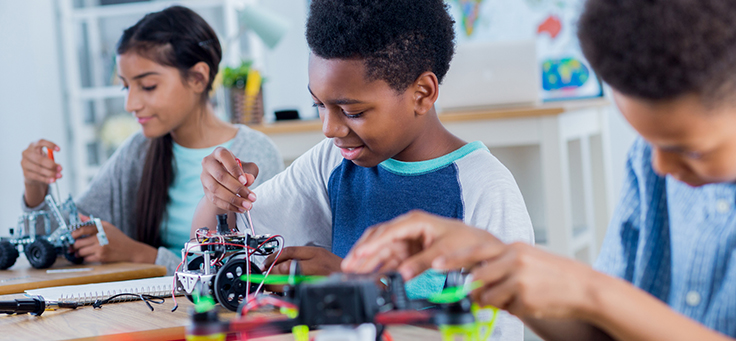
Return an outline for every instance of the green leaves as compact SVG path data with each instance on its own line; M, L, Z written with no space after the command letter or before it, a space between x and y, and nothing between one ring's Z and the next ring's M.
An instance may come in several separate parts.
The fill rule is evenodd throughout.
M225 67L222 71L222 81L224 86L230 88L234 87L239 88L244 88L246 84L246 81L252 65L252 61L246 61L244 60L239 67L234 68L230 67Z

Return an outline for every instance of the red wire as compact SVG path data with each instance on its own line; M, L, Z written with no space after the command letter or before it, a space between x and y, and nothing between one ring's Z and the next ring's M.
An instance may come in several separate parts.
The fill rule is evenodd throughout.
M272 239L277 238L281 238L280 247L278 252L274 260L274 261L264 275L264 279L253 294L246 296L246 302L250 303L250 301L256 297L258 293L262 288L265 282L265 278L269 275L274 266L277 262L283 250L284 245L283 244L283 237L280 235L275 235L270 237L260 244L255 250L259 249L261 247ZM243 315L242 309L239 316L240 317L244 316ZM254 296L251 299L250 296Z
M224 243L217 242L213 243L202 243L195 245L190 246L185 252L185 254L189 254L189 251L193 248L198 246L217 245L226 245L231 246L242 247L247 249L251 248L246 245L237 244L229 243ZM176 300L176 294L175 296L176 288L176 275L172 280L172 299L175 305L172 311L178 308L178 304ZM175 270L177 273L181 267L184 263L186 259L182 259L182 260L179 264ZM245 254L248 254L247 250Z
M221 242L215 242L201 243L188 247L184 254L189 254L191 249L198 246L218 245L240 247L246 249L247 273L250 273L250 257L259 249L274 238L281 238L280 247L275 259L265 274L264 279L268 276L281 255L283 248L283 237L280 235L273 235L264 241L256 248L252 248L246 245ZM176 276L172 280L172 298L175 304L175 305L172 311L179 307L175 297L176 288ZM181 260L174 272L178 272L181 267L184 263L186 259ZM264 280L253 294L254 298L263 286ZM248 292L250 288L250 285L246 285L246 300L250 296ZM224 258L225 252L215 261L215 263L220 261ZM211 239L214 235L211 234L206 236ZM252 250L249 253L248 249ZM199 240L195 238L198 243ZM242 310L241 315L242 317Z

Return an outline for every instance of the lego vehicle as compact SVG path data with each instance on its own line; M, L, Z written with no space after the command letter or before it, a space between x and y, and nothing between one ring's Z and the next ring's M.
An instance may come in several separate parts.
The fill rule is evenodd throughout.
M255 256L265 257L281 250L283 246L282 236L258 235L243 233L236 229L230 229L227 222L227 214L217 216L218 220L217 231L213 232L206 227L196 230L196 237L187 242L182 250L182 261L175 271L175 291L184 292L187 298L191 300L195 288L200 285L204 285L206 291L218 302L224 307L232 311L236 310L245 297L259 290L258 286L241 279L242 274L261 274L260 268L251 258Z
M71 236L71 232L84 226L97 226L97 237L101 245L107 245L107 239L100 220L93 217L88 221L82 222L79 216L77 208L70 195L66 202L59 204L50 194L45 197L48 209L25 213L20 216L16 228L9 228L10 238L0 238L0 270L4 270L14 265L21 251L24 252L29 262L34 268L43 269L52 266L59 255L63 255L71 262L75 264L81 264L83 259L75 256L74 252L68 252L75 241ZM43 225L44 234L38 234L39 225ZM52 219L56 222L52 225ZM52 230L53 225L57 227Z

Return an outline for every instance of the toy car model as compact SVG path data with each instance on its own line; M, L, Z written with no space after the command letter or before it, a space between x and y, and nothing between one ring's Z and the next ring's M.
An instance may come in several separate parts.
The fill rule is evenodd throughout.
M108 244L100 219L91 217L90 221L82 222L79 217L77 208L70 196L63 204L58 204L51 195L46 195L45 200L49 209L25 213L20 216L16 228L10 228L10 238L0 238L0 269L4 270L14 265L19 256L20 250L24 252L29 262L34 268L41 269L51 267L58 256L63 254L68 260L75 264L81 264L83 259L75 256L74 252L69 252L70 247L76 241L71 237L71 232L84 226L97 226L97 237L101 245ZM37 234L38 225L39 221L43 224L44 234ZM52 232L52 218L56 223L56 227Z
M224 307L234 312L247 295L256 291L258 286L240 279L243 274L261 274L261 270L256 263L250 259L254 256L265 257L281 249L284 240L279 236L246 234L228 227L227 214L217 216L218 220L217 231L212 233L207 227L197 230L196 237L186 243L182 251L182 261L175 273L175 290L182 292L191 300L196 287L204 285L209 294Z

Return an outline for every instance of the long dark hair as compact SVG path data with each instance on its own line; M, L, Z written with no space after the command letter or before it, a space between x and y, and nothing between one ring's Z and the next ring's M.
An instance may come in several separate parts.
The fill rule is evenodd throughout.
M179 6L172 6L162 11L148 14L133 26L125 30L117 45L117 54L121 55L129 52L133 52L163 65L178 68L184 80L190 77L189 71L191 67L200 62L206 62L209 67L209 79L206 89L202 95L202 103L208 101L208 94L217 73L222 54L220 43L214 31L203 18L190 9ZM166 213L166 207L169 201L168 190L174 180L175 175L173 163L173 142L171 134L167 133L163 136L152 139L146 155L145 164L137 195L135 207L136 236L138 240L155 247L161 246L162 242L160 227Z

